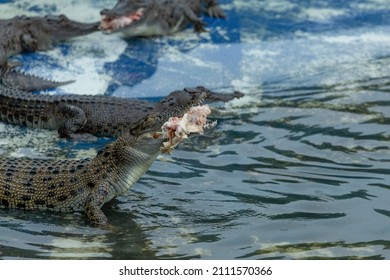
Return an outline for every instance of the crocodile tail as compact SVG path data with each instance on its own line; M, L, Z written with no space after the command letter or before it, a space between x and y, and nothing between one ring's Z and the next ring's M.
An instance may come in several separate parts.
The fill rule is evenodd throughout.
M22 73L14 70L10 70L5 72L2 76L2 83L4 86L30 92L43 90L55 88L64 85L74 82L75 81L67 81L61 82L49 80L33 75Z

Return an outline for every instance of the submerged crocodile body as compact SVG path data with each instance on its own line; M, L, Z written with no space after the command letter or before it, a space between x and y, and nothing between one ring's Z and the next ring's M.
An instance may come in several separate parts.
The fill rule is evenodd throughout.
M19 64L7 61L10 56L26 52L44 51L49 49L56 43L79 36L88 34L98 30L99 23L83 23L71 20L64 15L54 16L56 15L49 15L42 17L35 17L19 16L9 19L0 19L0 75L1 83L6 86L25 90L29 91L45 89L55 87L62 84L57 82L49 81L38 77L20 73L13 69Z
M5 87L0 85L0 120L8 123L30 127L58 130L61 137L70 138L76 140L95 140L94 136L103 137L115 137L119 136L124 132L135 129L136 124L146 116L152 113L159 113L168 109L174 108L192 99L194 95L204 92L211 101L226 101L243 96L241 92L235 92L231 94L223 94L215 93L203 87L199 87L192 89L187 89L173 92L159 102L153 103L142 100L121 98L118 97L89 95L57 95L35 94Z
M0 159L0 205L6 208L37 209L51 210L64 212L83 211L91 222L99 224L107 223L107 219L101 209L104 203L125 192L146 172L160 153L160 148L165 139L161 138L149 138L143 134L139 137L135 137L127 131L115 141L109 144L104 148L92 159L70 160L52 160L42 159L8 158ZM200 103L207 94L199 91L193 94L192 98L181 104L159 113L150 115L139 122L140 126L148 128L148 132L156 132L161 129L162 124L172 116L182 115L191 107Z
M119 0L115 6L111 9L105 9L101 11L102 18L100 26L100 29L106 32L113 32L122 31L127 37L143 36L154 36L171 34L184 29L191 23L194 27L195 32L205 32L204 28L205 24L199 16L206 12L210 17L221 18L225 18L224 12L218 5L216 0Z

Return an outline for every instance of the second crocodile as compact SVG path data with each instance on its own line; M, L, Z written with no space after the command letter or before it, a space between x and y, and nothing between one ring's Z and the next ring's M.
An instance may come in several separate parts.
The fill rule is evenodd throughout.
M132 131L134 135L145 132L136 124L149 114L161 112L184 104L200 93L206 93L206 100L217 101L226 101L243 96L241 92L236 92L229 94L215 93L203 87L191 88L173 92L159 102L155 103L137 99L130 99L100 95L58 95L36 94L2 86L0 84L0 120L9 123L28 127L50 129L58 130L60 137L69 138L76 140L92 141L99 137L116 137L127 131Z
M50 81L34 76L15 71L14 67L20 64L7 61L10 56L26 52L44 51L49 49L56 43L76 37L94 32L98 30L99 23L83 23L71 20L64 15L49 15L41 17L18 16L10 19L0 19L0 77L2 84L7 86L31 91L45 89L57 86L63 84L56 82Z

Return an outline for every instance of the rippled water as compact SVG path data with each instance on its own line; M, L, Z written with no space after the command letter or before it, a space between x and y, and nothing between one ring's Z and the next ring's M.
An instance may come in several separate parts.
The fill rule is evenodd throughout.
M238 89L248 94L244 99L225 105L216 103L212 119L219 121L217 127L204 135L191 138L171 155L161 157L131 190L104 207L111 226L98 228L90 226L81 215L0 209L0 259L28 258L189 259L263 259L358 258L381 259L390 258L390 210L389 206L390 172L390 6L388 1L300 1L222 1L229 17L227 21L209 21L210 33L197 36L188 31L171 38L126 42L118 37L109 37L107 41L121 47L99 55L95 65L86 64L86 70L66 70L65 78L79 74L92 84L96 76L100 84L94 83L89 90L107 92L120 96L160 96L177 88L199 84L223 91ZM22 129L7 125L0 125L0 153L5 156L64 157L80 157L92 155L109 140L103 138L96 145L71 143L57 140L55 133ZM71 52L69 60L89 57L88 41L75 41L78 52ZM59 58L57 50L39 56L48 57L64 69L72 64ZM112 3L106 0L99 4L91 0L87 16ZM50 1L34 0L31 8L21 5L23 9L41 12L46 10L37 8ZM31 59L32 71L43 73L47 64ZM5 3L0 9L19 11L13 3ZM87 86L78 81L72 90L83 92ZM92 35L89 40L99 42L108 36ZM123 74L127 66L130 74ZM139 63L130 65L137 58Z

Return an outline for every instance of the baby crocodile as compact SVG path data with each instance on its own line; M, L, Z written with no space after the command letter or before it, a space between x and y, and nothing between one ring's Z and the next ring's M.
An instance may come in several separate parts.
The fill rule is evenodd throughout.
M119 0L115 6L111 9L105 9L101 11L102 18L100 27L103 31L110 32L122 31L127 37L144 36L154 36L172 34L185 28L191 23L194 27L195 32L205 32L204 23L199 16L205 12L210 16L217 18L225 18L224 12L218 5L216 0Z
M16 72L14 68L19 64L11 63L7 60L11 56L25 52L44 51L52 47L52 45L58 42L94 32L98 30L99 23L83 23L71 20L64 15L54 16L56 15L48 15L43 17L36 17L18 16L10 19L0 20L0 77L3 84L10 87L15 87L29 91L45 89L61 85L61 83L45 80L41 78Z
M168 109L180 106L193 98L192 96L205 92L208 98L214 101L226 101L244 95L238 91L232 94L221 94L215 93L203 87L199 87L192 89L187 89L173 92L156 104L142 100L122 98L102 95L98 96L94 95L56 95L36 94L2 86L0 84L0 120L8 123L37 128L52 129L58 130L60 137L70 138L76 140L96 140L94 136L103 137L119 136L124 132L131 130L137 122L150 113L159 113Z
M115 141L109 144L97 153L96 157L92 159L68 160L35 159L19 158L6 158L0 160L0 205L6 208L41 209L65 212L83 211L88 219L93 223L102 224L106 223L107 219L101 209L102 205L115 197L124 193L148 170L159 154L164 139L147 138L144 134L136 138L128 131ZM205 93L198 91L186 102L156 114L152 114L137 124L142 127L147 128L149 132L157 132L170 117L184 114L191 106L199 104L205 98Z

